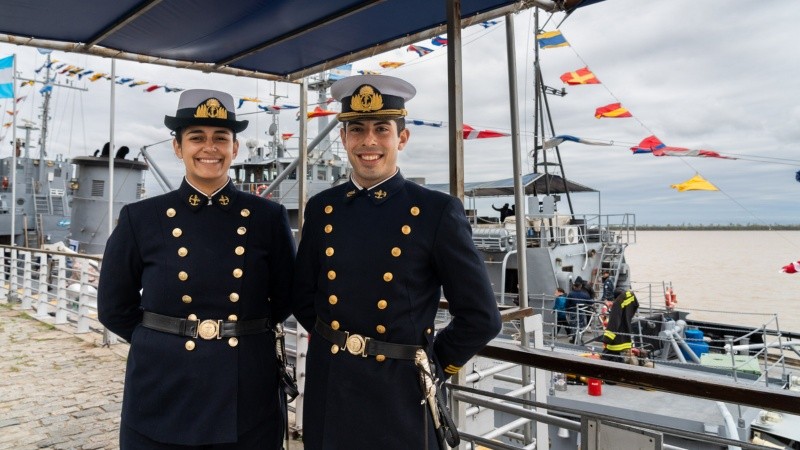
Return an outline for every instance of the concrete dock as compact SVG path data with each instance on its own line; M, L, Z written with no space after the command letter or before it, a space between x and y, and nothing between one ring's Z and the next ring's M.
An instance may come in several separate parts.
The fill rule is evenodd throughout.
M32 317L33 311L18 310L19 304L0 303L0 449L26 450L41 449L73 450L118 449L118 434L125 368L128 345L123 343L102 347L102 335L97 332L75 334L73 326L55 326ZM292 440L289 450L302 450L302 443Z

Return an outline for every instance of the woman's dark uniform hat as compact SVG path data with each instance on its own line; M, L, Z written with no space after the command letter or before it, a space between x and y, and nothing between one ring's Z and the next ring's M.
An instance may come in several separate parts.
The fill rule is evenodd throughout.
M248 120L236 121L233 97L229 94L221 91L202 89L190 89L182 92L180 96L177 111L174 117L165 116L164 123L172 132L191 125L198 125L213 126L229 128L235 133L245 130L248 124Z
M405 103L416 95L416 89L409 83L399 78L382 75L359 75L344 78L335 82L331 87L331 95L341 102L341 111L336 118L341 122L356 120L396 119L406 116Z

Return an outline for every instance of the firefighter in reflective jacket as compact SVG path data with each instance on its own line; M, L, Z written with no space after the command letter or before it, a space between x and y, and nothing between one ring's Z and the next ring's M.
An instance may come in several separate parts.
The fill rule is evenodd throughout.
M604 344L603 359L614 361L622 361L621 354L632 349L632 319L638 309L639 305L638 301L632 291L618 289L615 293L616 295L609 314L609 321L602 340Z

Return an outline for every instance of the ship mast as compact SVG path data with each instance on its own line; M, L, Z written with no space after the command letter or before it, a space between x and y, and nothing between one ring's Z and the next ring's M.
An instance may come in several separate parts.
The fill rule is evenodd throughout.
M558 146L553 147L554 161L548 161L548 152L544 148L545 134L544 129L548 130L550 136L556 136L548 101L547 94L561 96L566 96L566 89L557 90L544 84L540 64L540 56L538 42L534 46L534 103L534 140L533 161L533 172L545 174L545 191L537 194L552 195L553 191L550 181L550 175L559 175L564 181L564 191L569 208L570 215L574 214L568 183L566 178L563 164ZM534 19L536 34L543 32L539 28L539 8L535 8Z
M47 157L46 147L48 127L49 117L49 111L52 89L46 89L44 93L44 98L42 108L42 114L41 118L42 122L39 142L40 154L40 162ZM51 64L51 56L49 52L46 58L45 69L46 67L44 85L48 86L50 82ZM40 163L40 169L44 166Z

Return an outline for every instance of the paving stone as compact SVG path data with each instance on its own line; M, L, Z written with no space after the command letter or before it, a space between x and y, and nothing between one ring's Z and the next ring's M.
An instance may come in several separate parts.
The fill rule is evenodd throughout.
M19 310L19 303L5 304L0 299L0 394L0 450L25 450L48 449L81 450L118 449L118 435L126 359L129 345L123 342L106 347L101 346L102 339L98 333L74 334L74 327L60 325L55 327L32 317L36 312ZM302 442L292 441L290 449L302 450ZM51 317L43 319L53 321Z

